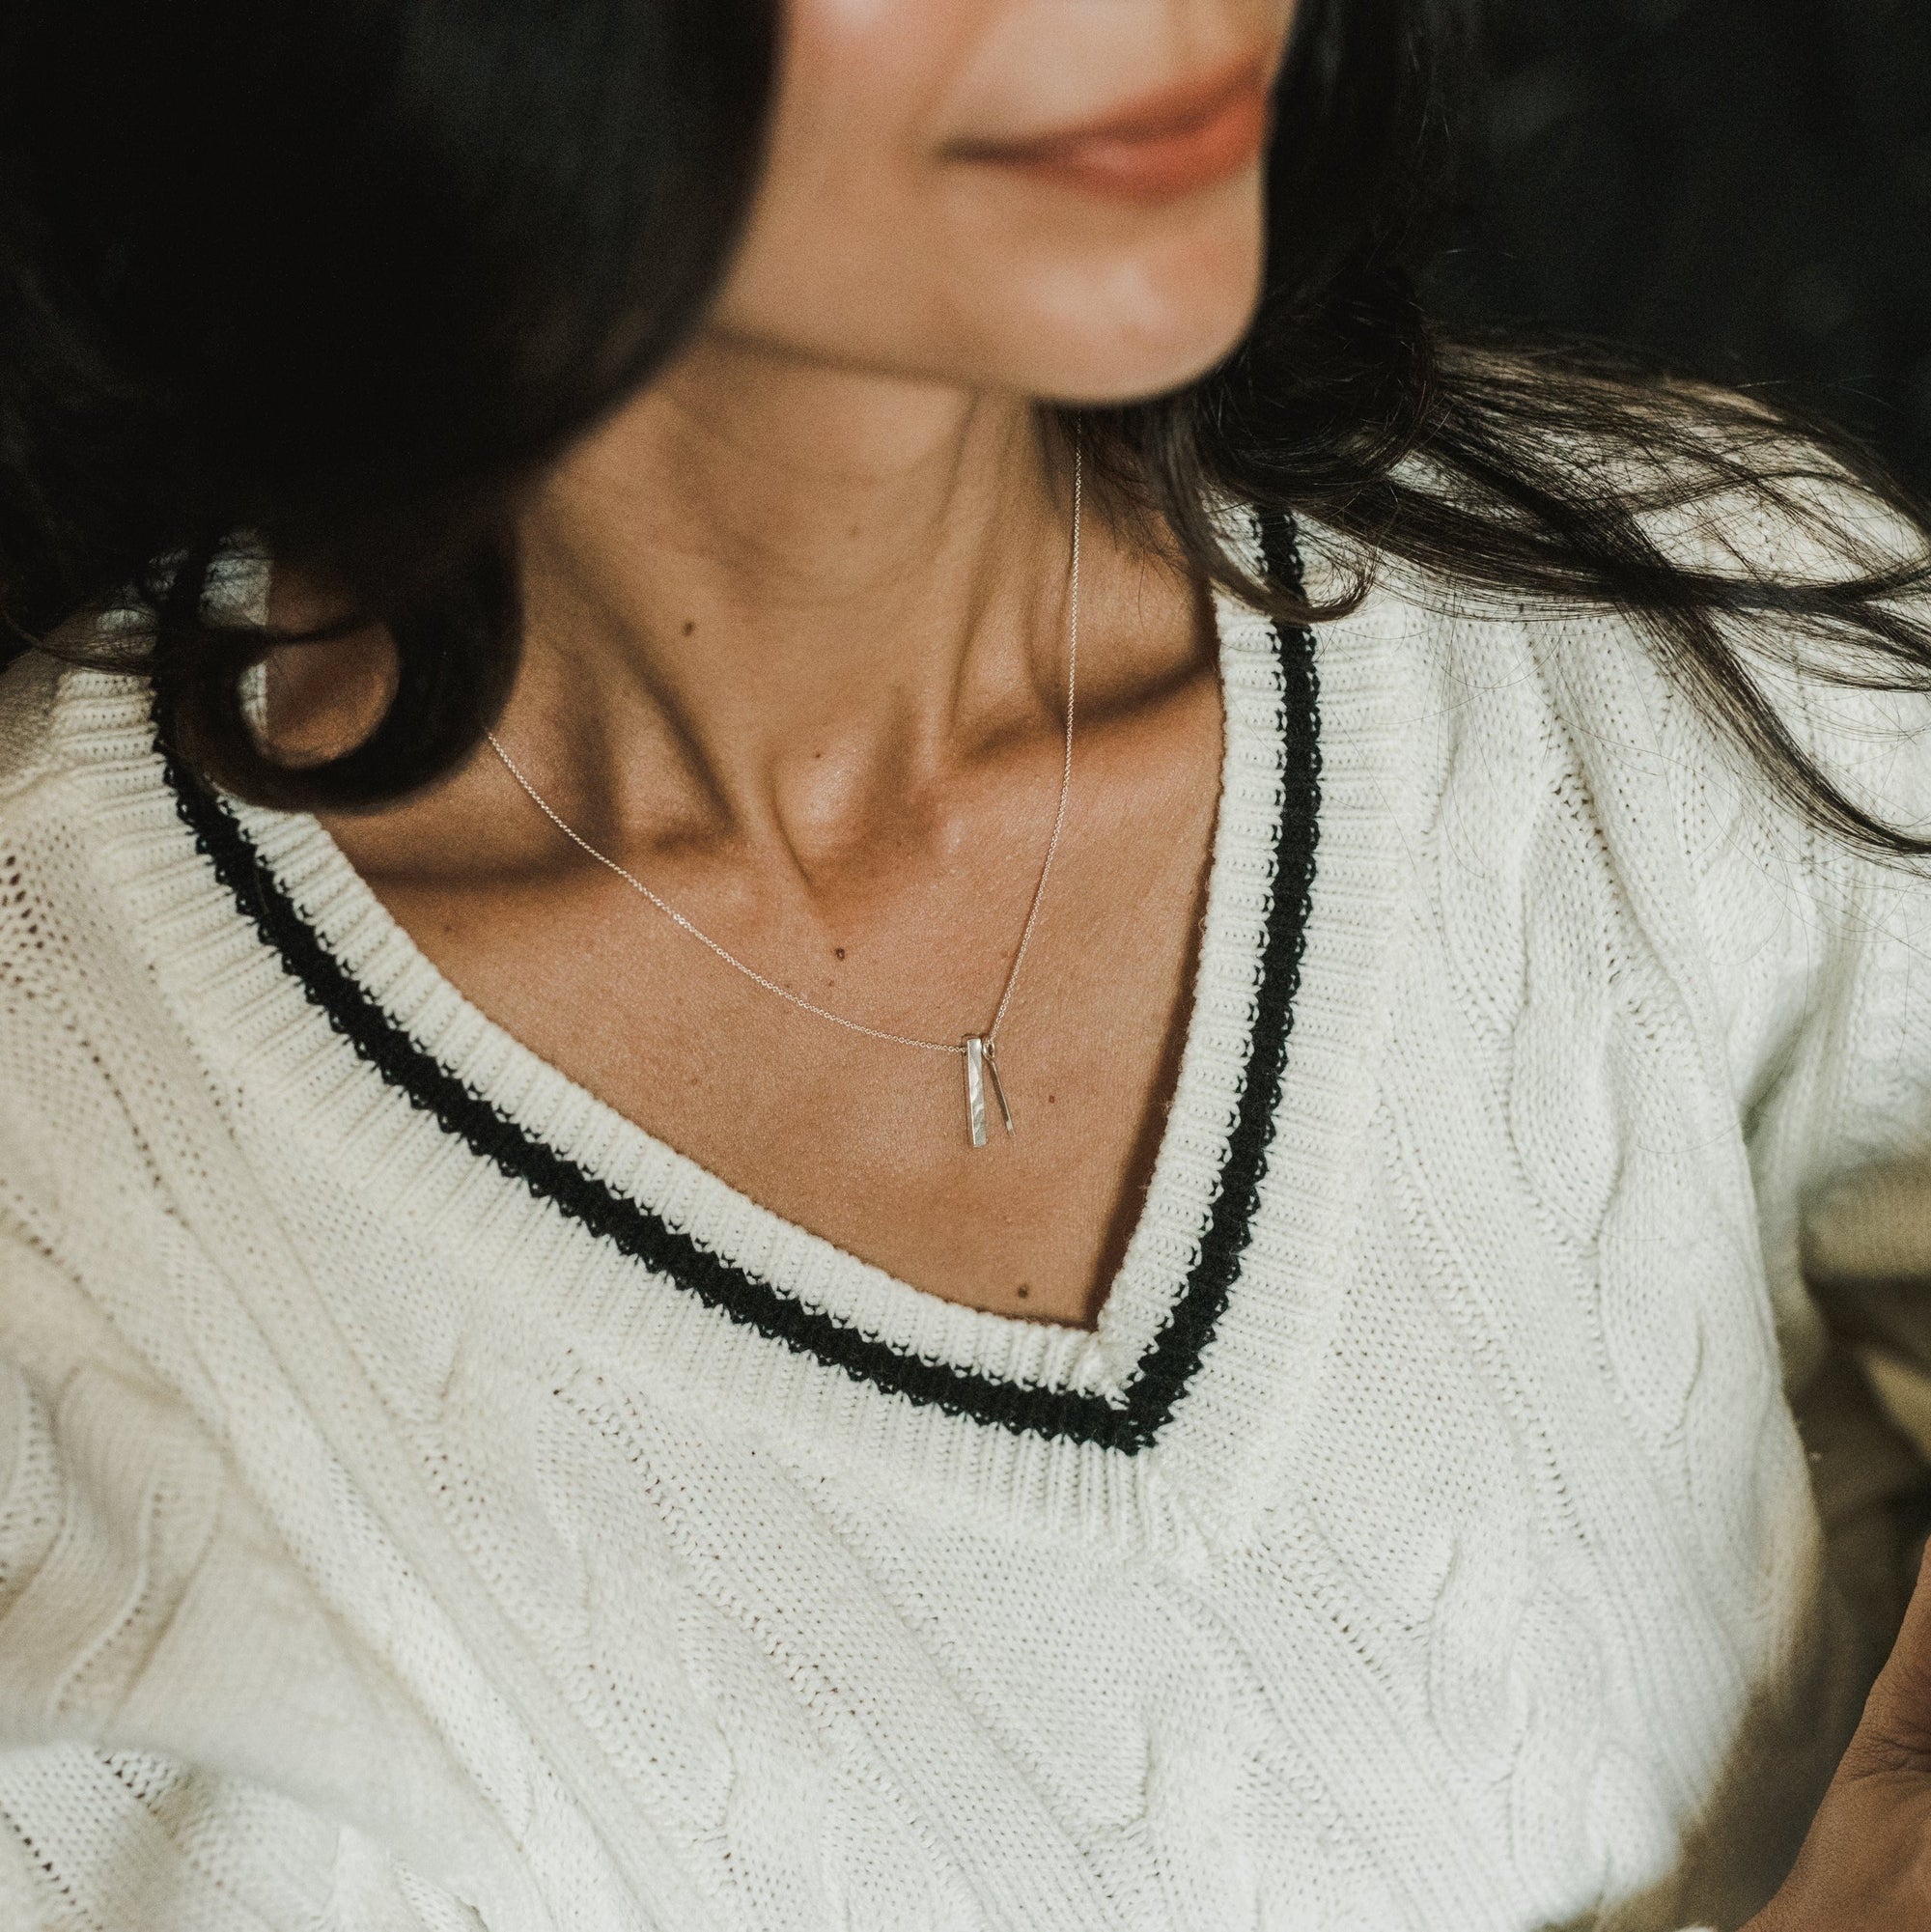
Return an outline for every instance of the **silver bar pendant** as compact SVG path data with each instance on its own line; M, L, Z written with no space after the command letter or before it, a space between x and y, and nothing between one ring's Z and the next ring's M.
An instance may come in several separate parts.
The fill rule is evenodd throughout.
M1015 1137L1014 1122L1007 1103L993 1049L989 1042L983 1052L984 1065L1008 1136Z
M984 1073L988 1064L982 1036L966 1036L965 1043L967 1122L971 1145L978 1149L988 1144Z

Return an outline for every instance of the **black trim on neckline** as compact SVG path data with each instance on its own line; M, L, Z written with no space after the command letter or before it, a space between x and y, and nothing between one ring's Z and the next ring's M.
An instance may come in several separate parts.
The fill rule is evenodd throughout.
M1319 696L1311 630L1274 626L1282 676L1283 799L1247 1067L1199 1250L1179 1297L1133 1372L1123 1407L1095 1394L1024 1386L913 1356L797 1300L713 1251L527 1132L426 1051L345 968L307 923L228 805L176 755L157 705L154 740L179 814L237 904L330 1024L381 1078L481 1157L592 1233L739 1322L880 1388L983 1423L1134 1453L1154 1443L1198 1368L1241 1270L1269 1158L1310 910L1320 799ZM1261 517L1263 557L1273 582L1299 591L1302 578L1297 533L1290 519Z

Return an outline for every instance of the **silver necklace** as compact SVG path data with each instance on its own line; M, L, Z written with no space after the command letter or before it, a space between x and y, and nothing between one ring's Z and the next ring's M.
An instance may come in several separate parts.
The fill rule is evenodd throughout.
M989 1027L956 1043L930 1040L869 1025L831 1011L785 988L728 951L615 860L599 851L568 825L540 795L492 732L486 727L485 736L510 774L549 821L586 854L617 875L674 923L744 977L802 1011L864 1037L911 1049L961 1056L965 1062L966 1123L971 1146L984 1147L988 1137L987 1091L989 1086L1008 1136L1015 1134L1014 1120L996 1064L996 1045L1038 918L1047 884L1063 830L1070 793L1079 614L1082 454L1076 449L1070 573L1068 660L1062 777L1054 821L1031 903L1000 998Z

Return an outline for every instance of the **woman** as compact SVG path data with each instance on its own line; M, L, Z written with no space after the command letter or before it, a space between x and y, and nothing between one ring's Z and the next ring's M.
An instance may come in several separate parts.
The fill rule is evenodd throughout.
M718 0L157 9L67 0L6 20L0 594L24 649L0 686L0 1810L8 1924L125 1928L1535 1927L1924 1925L1931 1592L1856 1724L1901 1611L1912 1464L1833 1348L1816 1301L1833 1212L1931 1129L1920 710L1931 657L1923 535L1883 478L1760 407L1562 356L1438 341L1401 270L1441 126L1450 33L1423 0L792 0L780 20ZM1839 1267L1866 1321L1908 1326L1909 1299Z

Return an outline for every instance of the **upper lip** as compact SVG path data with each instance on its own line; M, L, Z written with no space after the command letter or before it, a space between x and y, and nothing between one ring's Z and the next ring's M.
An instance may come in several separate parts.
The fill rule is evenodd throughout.
M1243 96L1268 86L1273 66L1270 53L1249 53L1211 73L1160 89L1085 123L1016 137L963 140L953 144L952 152L966 158L1010 160L1045 159L1091 145L1150 141L1184 133L1210 121Z

